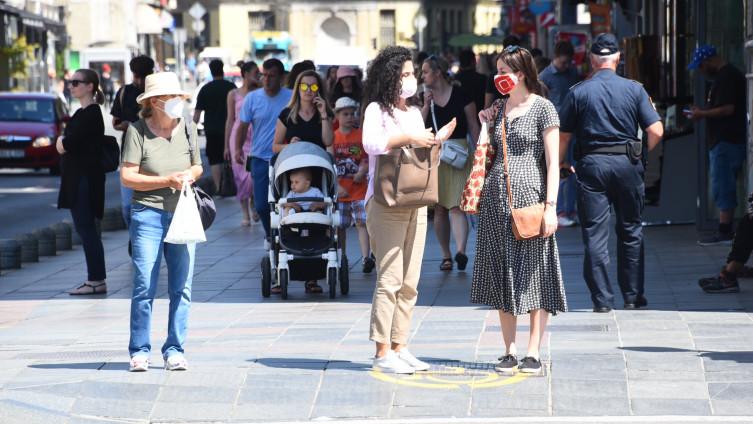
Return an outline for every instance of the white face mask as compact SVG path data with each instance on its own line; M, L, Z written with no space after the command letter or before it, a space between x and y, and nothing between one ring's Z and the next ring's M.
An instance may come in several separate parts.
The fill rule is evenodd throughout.
M163 110L170 118L175 119L182 118L183 114L185 103L181 97L175 97L163 102Z
M416 94L418 86L417 79L414 77L409 77L401 80L401 84L400 97L406 99L411 97Z

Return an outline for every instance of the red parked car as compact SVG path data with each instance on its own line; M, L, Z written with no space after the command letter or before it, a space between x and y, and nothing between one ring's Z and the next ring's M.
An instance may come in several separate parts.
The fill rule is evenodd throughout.
M0 168L48 168L52 174L58 173L60 157L56 150L55 145L57 137L63 133L64 123L69 117L68 109L63 100L56 95L41 93L5 93L0 93Z

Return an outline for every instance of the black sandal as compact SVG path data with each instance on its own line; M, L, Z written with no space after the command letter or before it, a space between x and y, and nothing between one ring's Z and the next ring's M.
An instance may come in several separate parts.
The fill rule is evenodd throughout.
M444 258L441 263L439 269L442 271L452 271L453 269L453 262L452 258Z
M313 280L305 282L305 292L308 293L322 293L323 291L322 287L317 284L317 281Z

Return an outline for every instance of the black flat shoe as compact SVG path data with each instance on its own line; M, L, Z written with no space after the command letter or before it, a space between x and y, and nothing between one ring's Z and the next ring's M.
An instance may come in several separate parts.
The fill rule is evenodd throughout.
M457 268L460 272L465 270L468 263L468 256L463 253L457 253L455 256L455 261L457 264Z
M608 313L612 311L612 308L607 306L597 306L599 307L594 307L593 310L594 313Z
M639 308L648 306L647 305L647 299L644 297L642 297L632 302L626 302L624 305L624 309L631 310L639 309Z

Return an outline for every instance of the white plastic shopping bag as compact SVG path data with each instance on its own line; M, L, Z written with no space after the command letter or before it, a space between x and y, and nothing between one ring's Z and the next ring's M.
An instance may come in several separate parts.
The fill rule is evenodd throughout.
M187 182L184 182L173 218L164 241L167 243L178 244L187 244L205 242L206 238L205 234L196 202L193 190Z

